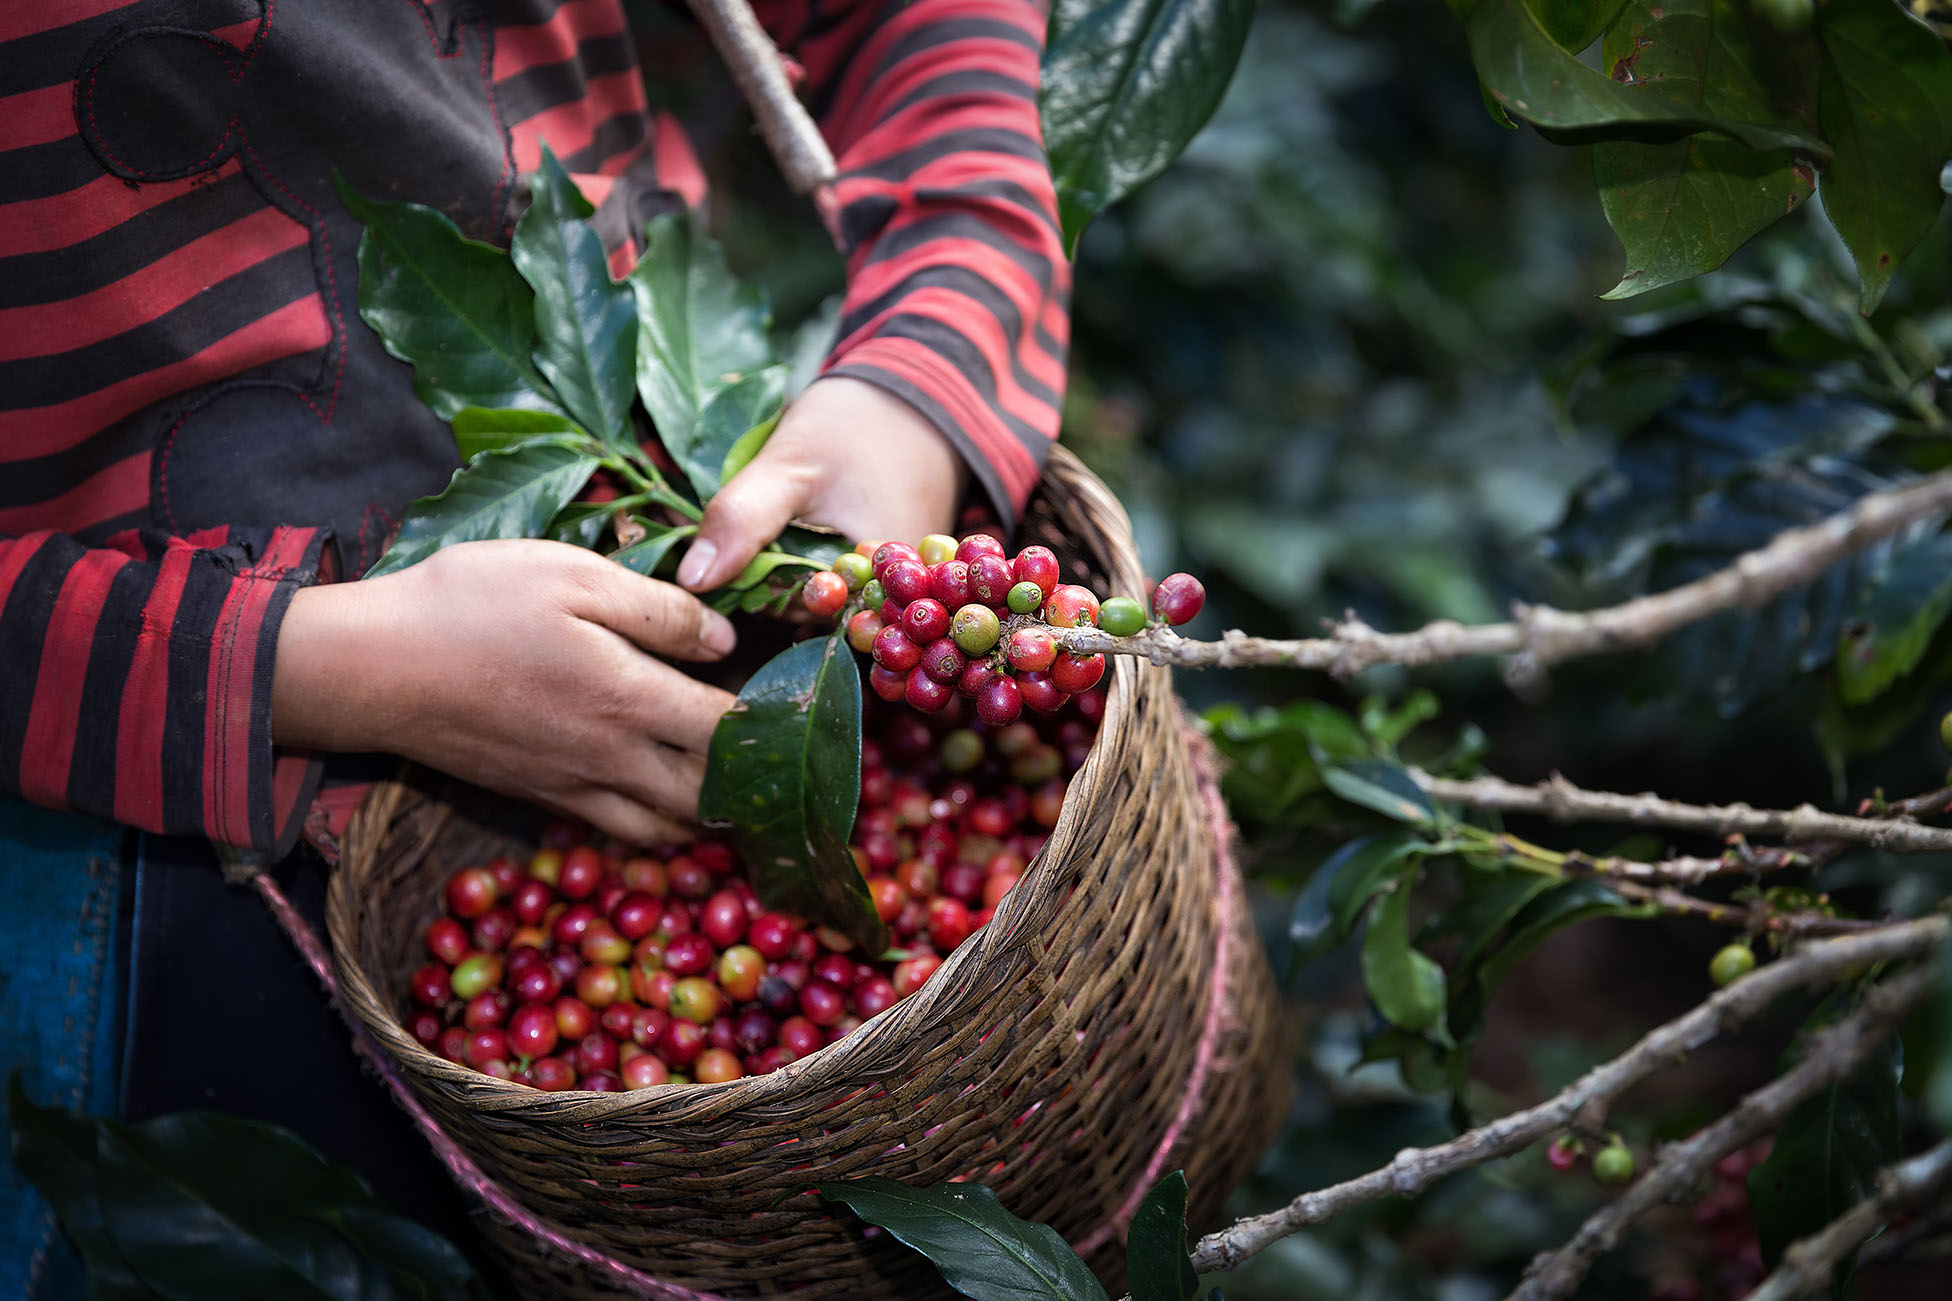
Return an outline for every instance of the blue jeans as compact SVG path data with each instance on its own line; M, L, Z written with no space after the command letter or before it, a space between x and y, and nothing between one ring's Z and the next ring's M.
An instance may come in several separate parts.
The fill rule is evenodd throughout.
M40 1104L114 1115L119 1093L124 940L117 932L127 924L124 859L132 838L126 829L98 818L50 811L0 796L0 991L0 1132L12 1135L5 1083L19 1071L28 1095ZM11 1162L11 1143L0 1148L0 1296L59 1301L80 1295L80 1263L47 1208Z

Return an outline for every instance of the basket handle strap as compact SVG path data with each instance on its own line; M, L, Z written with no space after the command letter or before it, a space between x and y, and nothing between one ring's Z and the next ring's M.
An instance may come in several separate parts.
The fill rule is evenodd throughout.
M226 875L248 880L324 988L330 1002L350 1031L354 1048L376 1072L397 1105L405 1111L457 1183L474 1194L491 1209L550 1248L587 1266L648 1301L724 1301L719 1297L663 1282L542 1222L478 1166L439 1125L402 1078L399 1069L339 1000L337 979L324 944L309 923L300 915L268 872L245 866L234 855L226 865Z

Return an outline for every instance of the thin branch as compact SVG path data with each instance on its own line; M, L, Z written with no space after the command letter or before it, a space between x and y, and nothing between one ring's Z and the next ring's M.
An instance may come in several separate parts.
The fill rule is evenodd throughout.
M1810 526L1788 530L1719 571L1673 589L1593 611L1572 614L1541 605L1516 607L1512 621L1473 626L1440 620L1412 633L1380 633L1352 616L1333 626L1328 637L1292 640L1260 639L1230 629L1214 642L1187 640L1165 628L1153 628L1125 638L1088 628L1058 630L1057 639L1066 650L1136 655L1158 663L1190 668L1276 666L1321 670L1343 678L1382 664L1418 666L1482 656L1512 656L1507 675L1514 683L1534 679L1545 666L1578 657L1643 647L1680 628L1728 609L1752 609L1785 592L1811 583L1835 562L1926 518L1952 510L1952 471L1943 471L1889 491L1866 495L1846 510Z
M1731 877L1759 877L1770 872L1813 866L1811 858L1800 851L1782 848L1752 848L1744 845L1716 858L1677 856L1652 862L1611 856L1593 856L1574 851L1564 853L1563 864L1568 873L1582 873L1618 881L1695 885L1707 880Z
M1813 1035L1799 1064L1745 1097L1722 1118L1690 1138L1665 1149L1654 1166L1619 1197L1589 1218L1565 1245L1537 1257L1506 1301L1557 1301L1572 1294L1598 1256L1615 1246L1636 1217L1699 1182L1721 1157L1778 1128L1797 1106L1821 1089L1847 1078L1892 1034L1908 1012L1926 998L1936 982L1936 972L1920 968L1873 987L1853 1014Z
M1749 1294L1748 1301L1788 1301L1827 1289L1835 1269L1899 1212L1922 1203L1952 1180L1952 1138L1923 1153L1885 1168L1876 1177L1876 1195L1857 1204L1817 1233L1788 1246L1777 1269Z
M1495 778L1443 779L1411 767L1409 774L1432 799L1483 809L1545 816L1559 822L1604 821L1665 827L1704 834L1766 836L1795 842L1825 840L1843 841L1897 853L1952 852L1952 829L1925 826L1901 817L1862 818L1826 813L1807 803L1789 811L1757 810L1745 804L1710 806L1684 804L1649 793L1629 795L1581 790L1559 774L1530 787Z
M1785 992L1841 975L1866 964L1917 958L1941 943L1949 927L1946 918L1931 917L1842 938L1814 941L1728 985L1685 1014L1653 1030L1621 1056L1596 1068L1550 1100L1491 1122L1441 1145L1400 1151L1387 1165L1368 1174L1301 1196L1275 1212L1248 1218L1198 1241L1192 1261L1200 1272L1230 1269L1295 1231L1388 1196L1414 1196L1440 1178L1498 1159L1586 1120L1598 1123L1618 1095L1645 1078L1671 1066L1714 1037L1749 1020Z
M1749 903L1723 903L1695 898L1671 886L1644 884L1636 881L1608 879L1607 886L1624 898L1651 904L1667 915L1697 917L1712 923L1740 927L1755 933L1769 932L1785 935L1835 935L1866 932L1885 924L1881 921L1838 917L1817 910L1776 911L1759 899Z
M790 84L780 54L745 0L691 0L691 6L726 64L734 82L750 106L759 129L791 189L799 194L816 194L833 182L837 173L836 163L821 133Z

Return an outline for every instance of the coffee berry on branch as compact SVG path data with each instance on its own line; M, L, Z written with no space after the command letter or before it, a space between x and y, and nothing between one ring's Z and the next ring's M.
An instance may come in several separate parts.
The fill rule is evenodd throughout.
M914 545L901 542L864 542L806 580L801 598L808 611L823 618L844 618L847 641L856 651L873 656L868 685L883 701L903 701L926 714L942 711L957 695L973 701L979 719L998 728L1016 721L1026 708L1047 715L1099 684L1107 668L1103 653L1074 653L1061 647L1060 633L1071 628L1096 628L1116 636L1130 636L1155 623L1177 626L1199 615L1206 597L1200 581L1183 572L1166 577L1152 593L1151 613L1129 596L1102 600L1085 586L1062 582L1059 560L1049 548L1030 544L1011 557L993 535L978 532L960 538L933 533Z

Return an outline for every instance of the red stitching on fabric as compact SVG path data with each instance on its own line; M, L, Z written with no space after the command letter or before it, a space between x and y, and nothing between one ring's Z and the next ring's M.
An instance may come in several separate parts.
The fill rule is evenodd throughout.
M262 0L262 15L258 29L251 43L242 53L242 57L237 69L232 75L233 83L239 82L267 38L269 29L275 15L275 0Z
M502 195L512 181L514 170L512 133L503 126L492 76L493 28L484 21L481 25L482 56L480 74L492 121L504 145L502 175L491 197L489 220L495 223L494 229L500 230Z
M162 173L146 171L122 160L109 146L97 124L94 104L96 83L101 65L97 63L88 73L85 95L78 90L78 97L85 102L88 122L88 135L111 162L133 177L146 180L166 180ZM237 130L237 120L234 115L227 120L226 131L210 154L185 168L186 174L203 170L222 153L233 132Z
M323 410L307 395L301 392L298 397L310 407L323 423L329 423L341 388L348 350L326 223L317 209L297 196L263 166L245 133L240 132L240 143L255 169L291 201L313 216L312 227L318 234L323 252L334 330L334 343L339 353L331 393Z
M461 52L462 42L457 39L453 51L443 50L431 15L425 3L420 0L404 0L421 19L429 40L434 47L438 59L450 59L458 57Z
M158 469L159 491L164 522L173 532L180 530L169 504L167 481L170 449L178 432L193 408L186 408L179 416L167 434L160 452Z

